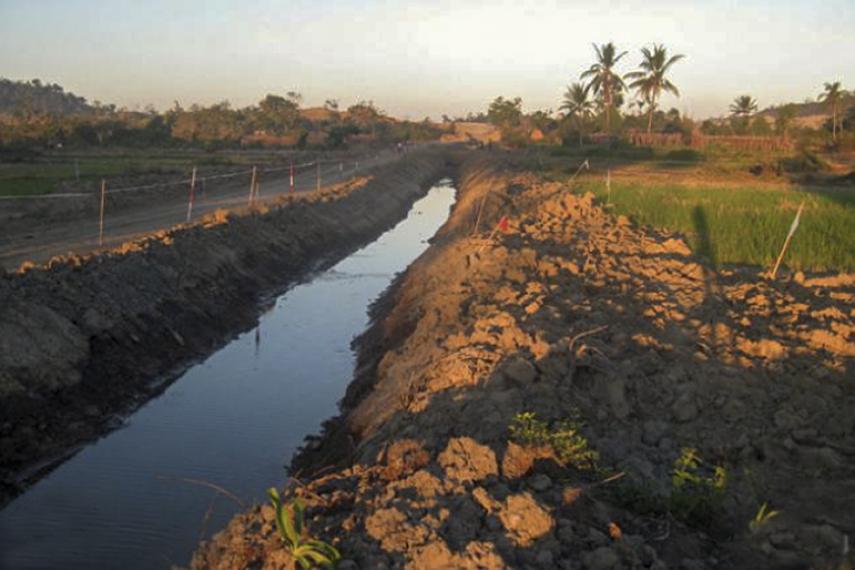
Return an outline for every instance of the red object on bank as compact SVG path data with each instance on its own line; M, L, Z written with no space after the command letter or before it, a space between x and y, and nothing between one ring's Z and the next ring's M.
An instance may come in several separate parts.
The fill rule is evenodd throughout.
M503 216L500 220L498 224L499 229L504 232L507 232L509 228L509 225L507 216Z

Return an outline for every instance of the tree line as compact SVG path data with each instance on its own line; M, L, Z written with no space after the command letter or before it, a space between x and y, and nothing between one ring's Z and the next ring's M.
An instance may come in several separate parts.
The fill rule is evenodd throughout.
M399 121L388 116L371 101L359 101L342 110L336 99L327 99L322 108L303 109L301 93L290 91L283 95L268 94L256 104L236 109L227 101L206 106L192 105L186 109L177 102L165 112L158 112L150 106L143 111L117 109L115 105L89 104L84 98L65 92L57 85L42 84L39 80L16 82L2 79L0 87L0 146L16 148L52 148L70 146L197 146L213 149L224 147L274 145L302 148L313 147L342 148L355 138L371 143L386 144L405 141L434 140L441 135L441 130L427 120L421 122Z
M826 83L815 104L810 100L803 104L783 105L766 112L760 112L756 99L749 95L737 95L729 109L729 116L725 119L709 119L697 124L674 108L664 112L660 107L662 96L668 94L680 97L680 90L671 78L672 68L687 57L683 54L671 54L663 44L642 47L637 68L624 73L618 72L618 66L628 53L617 48L612 41L601 45L593 44L595 58L591 65L580 73L578 80L567 86L555 117L551 111L536 111L527 116L522 113L522 99L498 97L490 104L486 116L488 120L502 129L504 138L513 143L525 143L523 130L543 127L559 134L566 145L571 139L581 145L586 137L597 133L608 138L630 131L692 134L695 130L708 135L749 135L790 137L793 133L797 117L805 112L826 111L831 117L821 128L829 133L832 145L838 143L844 131L855 132L855 93L848 93L839 82ZM800 127L799 132L805 134L806 128Z

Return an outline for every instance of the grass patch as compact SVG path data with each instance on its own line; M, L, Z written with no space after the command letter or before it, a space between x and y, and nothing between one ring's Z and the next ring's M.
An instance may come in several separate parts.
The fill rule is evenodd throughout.
M686 233L693 250L714 264L748 264L770 267L778 254L800 203L806 202L800 225L784 260L784 265L796 270L815 271L855 271L855 190L844 188L815 190L761 187L694 187L683 185L644 181L632 182L612 178L610 202L615 213L626 215L637 223ZM579 181L573 186L576 193L592 192L605 202L607 193L604 180L587 178Z
M273 153L203 153L176 150L168 153L133 151L110 153L73 154L59 153L41 155L24 161L0 162L0 196L21 196L45 194L58 191L63 182L75 182L78 168L81 183L98 183L101 179L114 177L147 174L173 174L178 177L188 176L193 167L238 166L260 165L275 162L282 158Z

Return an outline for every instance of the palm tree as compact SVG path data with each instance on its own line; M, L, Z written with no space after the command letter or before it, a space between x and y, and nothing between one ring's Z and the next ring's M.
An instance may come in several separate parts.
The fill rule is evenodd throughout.
M827 103L831 107L832 117L832 137L835 142L837 139L837 133L839 106L845 92L842 88L841 82L837 81L832 83L825 83L824 86L825 91L818 97L818 100Z
M662 44L654 45L652 51L646 47L641 49L643 60L638 71L627 73L624 78L635 80L628 84L630 88L636 89L642 101L646 102L649 106L648 115L648 133L652 132L653 117L658 99L663 91L672 93L679 98L679 90L665 75L672 65L686 56L679 54L675 55L668 58L667 49Z
M747 133L749 125L749 116L758 110L757 101L749 95L742 95L735 98L733 103L730 106L730 111L732 115L731 124L732 132L743 135Z
M730 106L730 110L733 115L739 117L746 117L758 110L758 105L756 100L749 95L742 95L735 98L733 103Z
M616 93L622 91L625 87L623 80L618 74L614 72L614 68L621 58L627 55L626 51L618 53L614 43L610 42L601 46L593 44L598 60L586 71L581 74L580 79L591 78L586 87L602 97L605 113L606 132L609 133L611 123L610 119Z
M559 109L566 112L566 116L575 118L578 127L579 135L579 145L582 146L583 130L583 121L591 115L594 107L594 102L588 98L589 92L588 88L581 83L576 82L569 86L564 94L563 101Z

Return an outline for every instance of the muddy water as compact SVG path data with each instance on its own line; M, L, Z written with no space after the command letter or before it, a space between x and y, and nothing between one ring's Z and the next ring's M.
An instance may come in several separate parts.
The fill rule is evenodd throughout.
M372 244L278 298L271 310L261 317L258 327L244 334L183 375L162 394L128 419L126 426L86 448L0 512L0 569L87 568L168 568L173 564L187 564L197 541L221 528L240 507L235 498L246 504L263 500L266 487L285 481L284 465L307 434L318 432L322 420L334 414L353 371L354 358L348 344L367 326L367 307L411 261L427 247L426 241L446 219L455 196L450 184L441 183L414 205L407 218ZM217 485L236 497L230 499L209 486Z

